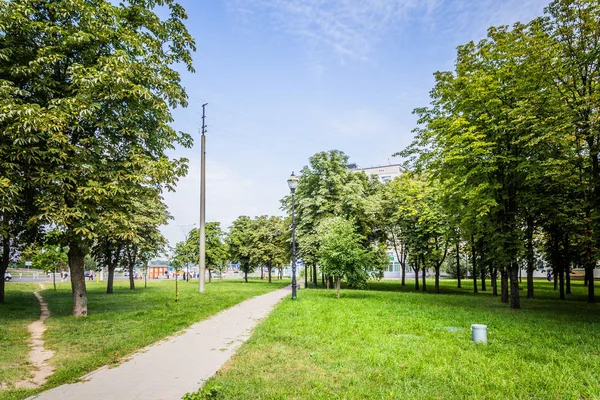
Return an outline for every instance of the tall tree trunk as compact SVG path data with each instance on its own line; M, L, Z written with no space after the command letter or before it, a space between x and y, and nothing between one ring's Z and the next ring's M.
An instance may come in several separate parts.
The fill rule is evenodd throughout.
M588 268L584 266L584 286L586 286L587 288L589 281L589 272Z
M405 260L400 264L401 270L401 286L406 286L406 260Z
M501 303L508 303L509 292L508 289L508 273L505 266L505 268L502 268L501 273Z
M175 301L177 304L178 300L179 293L178 290L178 272L176 268L175 271L175 284L176 288L175 295Z
M112 294L113 292L114 274L116 266L116 265L113 264L108 266L108 271L107 288L106 293L108 294Z
M588 272L588 303L595 303L595 291L594 274L593 276L594 270L594 264L587 266L586 269Z
M478 293L477 276L476 255L474 236L472 233L471 238L472 262L472 273L474 289L474 293Z
M144 282L144 288L147 288L147 281L148 271L148 267L147 263L145 263L145 267Z
M498 296L497 283L497 268L493 267L492 269L491 276L491 281L493 296Z
M75 239L69 244L68 261L69 266L73 300L73 317L80 317L87 316L87 295L84 272L84 251L80 244L79 239Z
M558 270L559 274L558 278L559 282L559 299L561 300L565 300L565 291L564 272L564 265L560 265L559 269Z
M533 239L534 226L534 222L533 218L529 217L527 219L527 227L526 231L527 239L527 250L526 254L527 266L527 298L530 299L534 298L534 283L533 278L534 262Z
M337 292L337 297L339 300L340 296L341 277L336 277L336 281L335 281Z
M261 280L264 279L264 268L265 267L261 266Z
M328 287L329 289L333 289L334 287L334 280L333 276L329 276L328 279L329 286Z
M438 264L435 269L435 293L438 294L440 293L439 281L440 273L440 267Z
M558 268L554 267L552 268L553 282L553 290L557 291L558 289Z
M419 269L420 269L418 257L413 268L415 273L415 290L418 291L420 290L419 275Z
M566 283L566 294L571 294L571 288L570 269L571 261L570 246L570 242L568 232L566 232L564 240L564 248L565 258L564 267Z
M268 267L268 283L271 283L272 282L271 271L271 266L270 264L266 267Z
M426 269L426 264L424 260L424 256L422 256L422 266L421 271L422 269L422 291L425 292L427 291L426 272L427 268Z
M208 268L209 278L209 283L213 282L212 281L212 269L210 268Z
M456 248L456 267L458 283L458 288L461 288L461 276L460 259L459 244L457 241Z
M129 263L128 269L129 271L129 280L130 290L135 290L135 286L134 267L134 263Z
M316 263L315 262L312 266L312 276L313 274L312 286L313 288L317 288L318 284L318 280L317 269Z
M484 265L480 265L481 283L481 291L486 291L486 269Z
M510 308L516 310L520 309L520 298L518 276L518 272L519 266L517 262L513 262L511 266L509 271L510 277Z
M246 270L244 273L244 278L246 283L248 283L248 279L247 272Z
M2 254L2 258L0 261L0 275L1 279L0 284L0 303L4 303L5 299L5 284L4 275L8 268L10 260L10 240L7 236L3 236L2 245L3 245Z
M321 281L322 287L326 288L324 287L326 287L325 280L325 276L323 272L321 274Z

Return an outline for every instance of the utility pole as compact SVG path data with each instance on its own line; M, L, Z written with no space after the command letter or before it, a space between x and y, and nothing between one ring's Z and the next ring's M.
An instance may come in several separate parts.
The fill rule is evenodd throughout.
M200 213L200 223L199 227L200 245L199 264L200 268L199 275L199 293L205 293L205 246L206 244L205 239L205 215L206 193L206 185L205 154L206 153L205 140L206 125L205 124L205 107L208 103L202 105L201 155L201 180Z

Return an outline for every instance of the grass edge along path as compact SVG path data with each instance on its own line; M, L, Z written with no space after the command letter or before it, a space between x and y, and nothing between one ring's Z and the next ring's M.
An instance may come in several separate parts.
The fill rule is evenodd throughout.
M332 399L467 399L600 399L600 305L585 303L585 288L580 281L572 282L574 294L568 301L560 301L548 282L536 281L536 299L523 301L523 310L513 311L488 293L472 294L469 289L455 289L456 281L442 281L442 294L418 293L410 285L400 291L397 282L371 283L372 291L344 290L338 301L333 290L304 290L295 302L286 298L255 330L253 335L231 360L196 394L189 394L187 399ZM474 323L488 324L488 345L472 344L469 326Z
M55 368L55 372L41 388L32 390L18 389L0 390L0 399L18 400L62 384L74 382L86 374L106 365L116 364L125 357L142 348L181 331L194 323L205 319L221 311L252 297L281 288L289 284L289 280L277 281L269 284L265 281L253 280L247 284L237 280L222 280L207 285L205 294L197 293L197 282L180 282L179 303L174 303L174 281L149 281L146 290L142 287L130 292L127 282L115 281L115 293L111 295L104 294L106 282L87 282L89 316L85 318L72 318L71 313L71 295L69 282L60 284L57 291L48 288L42 293L49 306L52 316L45 321L48 327L45 335L46 347L56 352L50 362ZM38 310L34 319L39 316L39 303Z

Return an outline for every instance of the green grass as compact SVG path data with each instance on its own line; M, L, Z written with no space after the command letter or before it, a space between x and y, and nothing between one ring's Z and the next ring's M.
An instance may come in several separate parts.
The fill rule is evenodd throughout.
M29 351L28 340L30 335L27 329L28 323L40 317L40 311L39 304L33 293L40 286L36 284L22 284L16 285L12 283L6 283L7 294L6 303L0 305L0 383L18 381L30 368L27 361Z
M489 293L471 294L470 283L464 282L464 289L455 289L456 281L442 281L442 294L414 292L412 284L400 291L398 282L373 283L367 291L343 290L341 299L336 299L334 290L301 290L296 301L285 299L257 329L252 337L228 363L207 384L204 391L225 399L556 399L600 399L600 306L585 304L585 290L580 280L573 283L574 294L561 303L547 282L536 281L536 300L522 300L522 311L512 311ZM485 345L471 343L470 324L487 324L489 344ZM449 331L447 327L458 327L459 331Z
M128 282L115 281L114 295L105 294L106 282L88 282L88 318L75 318L71 316L72 307L70 283L57 284L58 291L54 292L48 284L42 294L49 305L52 316L45 320L48 328L45 334L46 346L56 352L50 362L57 368L45 386L37 390L0 390L0 399L22 399L36 393L64 383L73 382L82 376L104 365L118 362L123 357L244 300L285 286L289 281L274 281L270 284L260 280L252 280L247 284L240 280L224 280L207 284L204 296L197 293L197 282L180 282L180 295L178 304L174 302L174 281L148 281L148 288L144 289L142 280L135 283L141 287L133 291L129 291ZM39 305L32 292L38 285L14 283L8 283L6 302L0 306L0 329L3 334L0 340L2 346L0 374L2 381L11 384L25 377L28 367L25 361L28 353L27 342L28 338L26 326L39 317ZM7 340L3 339L5 330L10 333Z

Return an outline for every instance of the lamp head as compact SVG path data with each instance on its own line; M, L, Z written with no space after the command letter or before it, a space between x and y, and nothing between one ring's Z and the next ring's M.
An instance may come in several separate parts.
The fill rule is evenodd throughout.
M287 181L289 188L293 191L297 188L298 184L298 178L294 175L293 171L290 177L289 177Z

